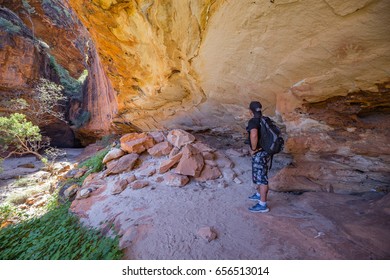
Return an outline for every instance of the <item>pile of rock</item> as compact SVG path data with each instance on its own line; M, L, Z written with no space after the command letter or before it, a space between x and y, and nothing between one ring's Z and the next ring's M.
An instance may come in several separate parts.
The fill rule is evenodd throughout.
M213 180L224 178L228 180L234 181L236 175L233 170L233 162L224 154L195 139L193 135L183 130L177 129L169 131L166 135L164 132L138 133L130 133L125 135L120 138L120 146L112 148L106 155L103 160L106 168L103 172L89 175L84 182L82 187L77 190L76 200L88 197L93 191L104 185L110 189L111 194L118 194L127 188L139 189L150 185L154 182L176 187L183 187L192 180L199 182L209 182ZM223 180L219 180L216 185L226 186L227 185Z

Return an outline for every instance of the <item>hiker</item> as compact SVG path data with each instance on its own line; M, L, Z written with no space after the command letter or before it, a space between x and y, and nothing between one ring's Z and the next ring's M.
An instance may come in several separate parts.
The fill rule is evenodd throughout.
M260 102L256 101L252 101L249 106L249 108L254 117L249 120L246 130L247 130L249 134L249 138L250 152L252 160L252 180L256 187L256 193L248 198L252 200L258 201L256 204L248 209L249 211L254 212L264 213L269 211L269 208L267 206L267 197L269 188L268 185L268 163L270 160L270 155L259 146L259 141L261 137L260 128L260 122L262 115L262 106Z

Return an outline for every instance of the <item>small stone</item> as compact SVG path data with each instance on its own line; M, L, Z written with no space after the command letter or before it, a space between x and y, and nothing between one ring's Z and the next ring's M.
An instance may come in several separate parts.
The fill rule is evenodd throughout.
M153 138L156 143L159 143L165 141L165 137L163 132L159 131L155 131L153 132L149 132L149 135Z
M189 144L188 144L183 148L182 153L183 154L175 170L175 173L188 176L199 177L204 166L204 160L202 155L198 149Z
M145 178L153 176L156 172L156 169L152 167L151 167L144 169L138 172L137 171L137 175L140 177L144 177Z
M161 174L166 172L174 166L179 162L183 154L181 152L173 157L161 162L160 165L159 169L159 173Z
M148 150L148 153L154 157L159 157L170 154L171 150L172 150L172 146L169 142L165 141L157 144Z
M164 180L168 186L177 187L182 187L186 185L189 181L189 179L187 176L178 174L170 173L168 173L164 175Z
M219 182L217 186L219 188L224 188L228 187L228 183L225 181L221 181L223 182Z
M164 178L161 176L158 177L154 180L158 183L160 183L164 181Z
M35 199L31 197L29 198L27 198L25 202L25 204L29 205L30 206L34 204L35 203Z
M238 177L234 178L233 182L234 181L236 184L242 184L242 182Z
M195 137L191 134L183 130L179 129L175 129L175 130L170 131L167 136L168 141L173 145L179 149L187 144L189 144L195 141Z
M180 150L179 148L175 147L174 146L169 155L169 158L173 158L175 155L179 154Z
M120 140L121 145L121 149L128 153L135 153L139 154L148 149L154 146L154 140L151 136L146 133L130 133L121 137Z
M132 183L131 186L134 189L141 189L149 185L149 182L147 181L136 181Z
M77 196L76 199L83 199L88 197L92 191L92 189L88 188L84 188L86 189L82 189L79 191Z
M199 177L195 178L198 182L199 181L205 182L210 180L214 180L218 178L222 175L218 167L214 167L209 165L205 165Z
M209 242L217 238L217 234L214 229L213 229L210 227L203 227L198 230L198 235L205 240Z
M126 179L121 179L123 180L120 180L114 183L114 187L111 192L112 195L113 193L113 195L121 193L122 191L126 189L129 183L128 182Z
M132 170L139 156L135 153L133 153L121 157L121 158L117 160L113 160L108 162L107 165L106 175L117 174L125 172Z
M110 150L103 159L103 164L105 164L110 161L121 157L126 153L124 151L118 148L114 148Z
M65 190L64 193L65 198L69 198L74 195L77 191L79 187L77 184L73 184L75 185L72 185Z

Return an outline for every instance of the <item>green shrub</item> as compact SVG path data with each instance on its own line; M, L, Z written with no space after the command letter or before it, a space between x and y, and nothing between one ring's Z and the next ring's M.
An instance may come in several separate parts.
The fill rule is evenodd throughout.
M66 95L70 97L81 101L82 97L82 85L88 72L84 71L82 75L80 76L79 80L72 77L66 69L59 64L57 63L56 59L52 56L50 56L50 64L57 74L59 76L61 85L64 87L64 91Z
M102 150L97 152L97 153L79 164L79 167L84 167L84 166L88 167L88 175L92 173L101 172L99 171L103 170L104 165L102 162L102 161L105 156L109 151L109 150L110 149L106 148Z
M83 111L76 119L72 121L75 127L78 128L82 126L87 123L90 119L91 115L88 111Z
M60 184L60 188L66 185L67 184L77 184L80 186L82 185L86 177L91 174L99 172L103 170L104 165L102 162L103 159L108 152L110 148L106 148L98 152L94 155L79 164L79 168L84 167L84 166L88 168L88 170L82 177L78 178L72 178L65 181Z
M11 204L7 203L4 203L0 205L0 225L4 222L11 218L16 217L20 219L26 217L26 214L15 206Z
M40 218L35 218L0 230L0 260L12 260L16 259L25 260L73 260L82 259L97 260L104 259L108 260L115 259L121 259L123 255L122 251L118 247L118 237L112 238L105 237L98 231L94 229L89 229L82 226L76 217L68 212L69 204L65 204L48 212Z

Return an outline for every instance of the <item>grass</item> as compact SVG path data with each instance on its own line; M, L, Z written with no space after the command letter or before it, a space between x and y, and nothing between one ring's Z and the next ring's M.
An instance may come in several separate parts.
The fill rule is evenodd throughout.
M88 175L99 172L103 170L104 165L102 161L105 156L109 151L109 147L99 151L91 157L80 163L78 167L80 168L84 167L84 166L88 168L87 172L81 177L79 178L72 178L62 182L60 186L60 188L61 188L66 185L71 184L76 184L80 186L81 186Z
M122 259L123 253L119 248L119 237L111 238L103 236L99 231L82 226L77 218L73 215L69 213L69 203L55 208L38 218L34 218L16 225L8 226L0 231L0 260L77 260L81 259L86 260L99 260L103 259L107 260L118 259Z
M98 230L85 227L81 224L77 217L69 212L69 203L58 205L58 192L49 199L45 209L42 209L38 215L27 215L27 213L17 208L15 204L22 203L37 189L31 187L32 180L23 178L18 180L15 184L21 187L29 187L27 190L13 197L9 197L6 203L0 204L0 225L5 225L9 219L17 219L19 223L0 229L0 260L77 260L81 259L94 260L106 259L104 260L121 259L124 253L119 249L119 240L118 236L112 238L104 236ZM80 185L89 174L101 171L103 168L102 160L109 150L109 147L98 152L94 155L79 164L79 167L88 167L86 174L77 180Z

